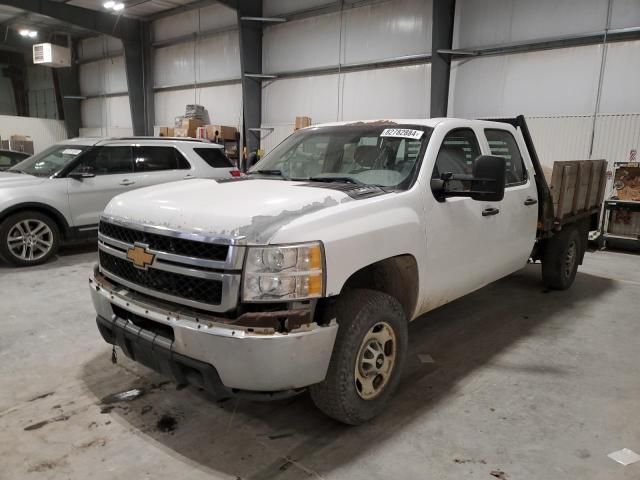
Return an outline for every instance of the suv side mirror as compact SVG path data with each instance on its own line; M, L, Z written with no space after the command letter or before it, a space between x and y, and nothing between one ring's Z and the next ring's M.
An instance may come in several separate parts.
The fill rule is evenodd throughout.
M446 172L441 174L440 178L435 178L431 180L431 187L434 194L440 202L449 197L470 197L475 200L484 201L501 201L504 196L506 168L506 162L503 157L483 155L476 158L473 164L473 171L472 175L462 174L455 174ZM463 182L470 182L470 190L453 189L448 183L452 181Z
M81 181L86 178L92 178L96 176L95 173L88 169L79 169L69 172L67 175L68 178L71 178L76 180Z

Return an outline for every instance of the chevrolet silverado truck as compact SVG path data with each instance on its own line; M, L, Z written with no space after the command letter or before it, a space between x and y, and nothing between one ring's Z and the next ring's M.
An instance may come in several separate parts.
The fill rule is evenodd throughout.
M183 384L193 384L217 396L236 396L254 399L277 399L308 390L318 409L346 424L360 424L382 412L398 386L407 355L408 321L523 268L529 262L542 262L542 279L549 288L566 289L571 285L585 253L588 231L596 226L604 188L604 161L562 162L548 186L523 117L490 121L447 118L339 123L309 127L292 134L241 178L177 182L118 195L108 204L99 224L99 261L89 282L99 330L104 339L129 357Z

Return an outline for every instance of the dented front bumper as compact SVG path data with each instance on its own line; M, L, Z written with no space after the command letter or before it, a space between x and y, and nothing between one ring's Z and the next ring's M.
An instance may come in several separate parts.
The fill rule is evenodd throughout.
M299 321L306 312L297 312L290 315L285 312L279 312L282 317L290 316L292 328L286 333L280 333L268 327L278 312L251 313L251 326L241 325L229 319L212 317L157 302L114 284L96 271L90 281L92 299L96 310L101 333L107 342L121 346L127 355L154 369L172 377L177 381L197 384L218 394L226 389L234 393L251 392L274 393L299 389L321 381L325 378L338 328L335 322L324 327L312 322L305 324ZM220 385L215 385L217 375Z

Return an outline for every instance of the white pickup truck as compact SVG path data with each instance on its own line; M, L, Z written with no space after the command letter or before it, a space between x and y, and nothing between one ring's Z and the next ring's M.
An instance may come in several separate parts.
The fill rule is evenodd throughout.
M99 262L90 283L100 333L107 342L121 348L127 356L183 384L192 383L214 394L273 400L309 389L314 403L326 414L348 424L360 424L383 411L400 380L407 353L408 322L433 309L523 268L530 261L542 261L542 279L550 288L565 289L571 285L586 248L588 230L596 223L603 192L603 162L568 162L548 187L523 117L498 121L469 120L448 118L338 123L297 130L240 179L182 181L123 194L110 201L99 224Z

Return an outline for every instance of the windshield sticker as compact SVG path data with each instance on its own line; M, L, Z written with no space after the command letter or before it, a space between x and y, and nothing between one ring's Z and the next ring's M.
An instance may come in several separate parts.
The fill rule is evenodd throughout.
M407 138L419 140L423 135L425 131L412 129L392 128L386 128L380 135L380 137L390 137Z
M81 153L83 151L79 149L66 149L62 151L63 156L64 155L77 155Z

